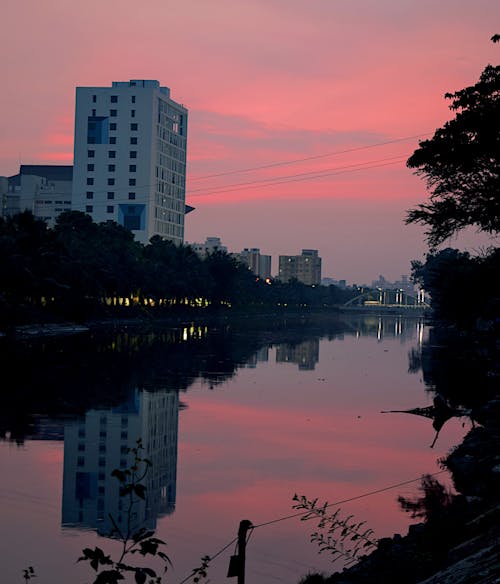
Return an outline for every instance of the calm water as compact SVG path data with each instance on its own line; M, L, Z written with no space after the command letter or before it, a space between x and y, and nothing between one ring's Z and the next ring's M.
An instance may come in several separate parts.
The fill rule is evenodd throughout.
M437 461L459 442L469 427L460 420L450 420L443 428L433 448L429 448L435 437L430 419L403 413L381 413L385 410L403 410L431 405L433 396L424 385L421 371L412 365L429 333L418 319L359 317L329 322L270 322L259 327L187 325L158 334L127 332L110 337L85 336L71 339L27 343L3 349L3 371L17 373L14 381L5 383L8 399L1 421L0 535L3 583L22 582L21 569L33 564L38 575L37 584L90 583L90 567L75 563L83 547L103 546L109 554L117 544L104 536L109 531L108 512L119 520L123 512L111 470L127 463L126 449L141 435L154 465L148 482L149 504L138 507L135 522L157 528L157 535L166 541L173 566L166 581L179 584L206 554L214 555L235 537L240 520L248 518L255 526L291 515L294 492L334 503L441 470ZM308 572L342 569L308 540L316 525L293 518L255 528L247 547L247 584L295 583ZM341 504L342 512L366 523L378 538L406 531L411 519L399 509L396 496L416 494L417 482ZM208 574L211 583L227 582L226 575L234 544L213 561Z

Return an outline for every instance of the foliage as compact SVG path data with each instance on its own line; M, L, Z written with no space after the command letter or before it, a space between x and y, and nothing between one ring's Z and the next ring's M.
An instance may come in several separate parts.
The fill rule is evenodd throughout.
M317 520L317 530L312 533L310 537L311 542L316 543L319 547L319 553L327 552L331 554L334 561L342 557L346 566L357 562L360 558L362 552L367 553L377 547L377 542L373 537L374 533L372 529L364 527L366 522L355 522L352 514L342 519L339 508L329 515L328 511L329 503L318 504L318 499L309 500L304 496L295 494L292 501L296 501L292 508L306 511L301 517L301 521Z
M132 233L113 221L94 223L88 215L77 210L60 214L53 230L28 212L0 220L0 273L8 276L0 279L0 325L18 324L36 321L32 314L37 312L39 321L44 318L83 321L95 318L128 316L155 315L170 312L192 312L209 306L213 309L279 307L301 308L312 307L322 308L338 305L353 296L354 292L334 287L312 287L296 282L267 284L258 278L244 265L225 252L216 252L200 258L189 245L176 245L155 235L146 246L135 241Z
M33 578L37 577L33 567L29 565L29 567L23 570L23 577L25 581L26 584Z
M500 285L496 276L500 269L500 248L493 248L476 257L472 257L468 252L462 252L456 249L447 248L437 252L427 254L425 262L416 261L412 262L412 279L416 281L430 294L435 315L442 320L455 323L461 326L468 326L474 323L477 318L494 319L498 312L498 305L500 297Z
M202 579L206 579L208 575L208 570L211 559L210 556L206 555L201 558L201 565L193 570L192 574L190 575L189 580L192 579L195 584L199 583Z
M426 236L431 249L466 227L474 226L480 231L495 234L500 230L500 66L487 65L478 82L455 93L446 93L445 98L451 100L450 109L456 113L454 118L435 131L431 139L420 142L419 147L407 161L407 166L416 170L416 174L425 177L430 193L430 202L419 205L407 213L406 223L417 223L427 226Z
M170 558L160 549L166 542L154 537L154 532L143 527L133 532L132 525L133 510L139 499L146 499L146 487L142 484L151 466L149 459L141 457L143 448L141 439L138 439L135 447L130 450L134 458L132 466L124 470L115 469L111 474L120 482L120 496L128 499L127 516L127 523L123 531L118 525L114 518L110 515L114 528L111 535L119 538L121 549L118 559L114 560L99 547L83 549L83 554L77 561L87 561L97 574L93 584L116 584L121 580L126 580L125 573L133 574L136 584L158 584L162 582L162 578L151 568L128 563L128 557L135 554L145 557L152 556L160 559L163 563L165 573L170 563Z
M445 511L452 503L454 499L453 495L436 479L431 475L427 474L422 477L419 489L423 496L413 499L408 499L402 496L398 496L398 501L402 509L411 514L411 518L422 518L427 522L437 521L441 519Z

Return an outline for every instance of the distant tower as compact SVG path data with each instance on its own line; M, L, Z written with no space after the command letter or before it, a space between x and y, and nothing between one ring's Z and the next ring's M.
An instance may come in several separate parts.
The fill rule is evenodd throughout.
M152 236L157 235L179 244L184 242L187 121L187 109L170 98L170 89L153 80L133 80L124 82L112 82L111 87L77 87L76 92L74 158L72 209L88 213L96 222L113 220L131 230L140 243L147 243Z

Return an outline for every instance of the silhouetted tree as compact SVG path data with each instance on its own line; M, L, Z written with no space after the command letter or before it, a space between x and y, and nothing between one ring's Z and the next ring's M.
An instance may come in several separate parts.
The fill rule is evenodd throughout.
M487 65L477 83L454 93L446 93L445 98L451 100L450 109L456 112L455 118L447 122L437 130L431 139L420 142L419 147L407 161L408 168L416 169L416 174L425 177L430 193L430 202L421 204L407 213L406 223L420 223L427 227L426 236L431 249L466 227L473 226L486 233L497 233L500 229L500 66ZM491 39L496 40L497 35Z

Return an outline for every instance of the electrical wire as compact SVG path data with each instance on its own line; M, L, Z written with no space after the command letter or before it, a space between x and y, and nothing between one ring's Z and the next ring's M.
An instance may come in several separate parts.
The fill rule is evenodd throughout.
M311 171L288 176L278 177L274 179L262 179L245 183L236 183L232 185L223 186L222 188L214 187L208 190L202 189L193 190L189 192L190 196L196 197L248 189L271 186L293 182L301 182L305 180L311 180L353 172L358 172L362 170L377 168L394 164L401 162L407 158L406 156L395 157L353 164L340 167L332 168L321 171ZM199 191L202 191L200 195Z
M416 482L421 480L421 475L419 477L387 486L379 489L374 490L352 497L327 504L325 507L326 508L343 504L364 498ZM310 514L310 509L278 518L252 526L246 541L248 543L255 529L271 525L290 519ZM214 560L230 546L237 541L238 537L235 537L213 556L210 556L210 561ZM196 575L195 571L188 576L178 584L184 584ZM447 472L447 470L445 469L434 473L428 475L434 477Z
M262 165L218 173L209 174L191 178L192 181L204 180L234 174L241 174L253 171L295 164L302 162L324 158L338 155L348 153L360 151L409 140L412 139L430 135L433 133L431 132L425 132L420 134L398 138L386 141L363 146L306 157Z
M413 479L405 481L382 488L365 493L352 497L327 504L325 508L343 504L377 494L416 482L422 479L418 477ZM272 520L253 526L255 529L297 517L309 514L310 510L300 512ZM448 471L442 470L429 475L430 476L435 477Z

